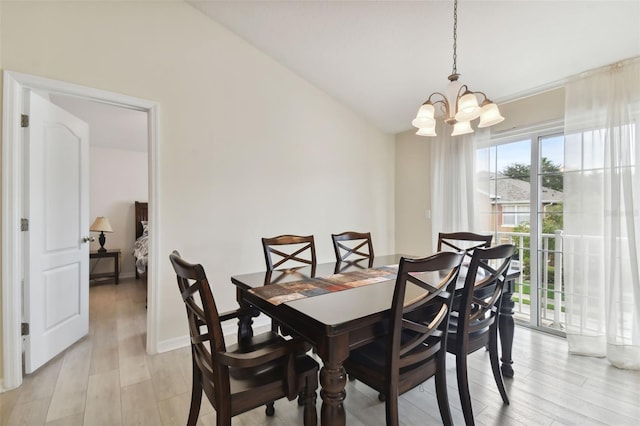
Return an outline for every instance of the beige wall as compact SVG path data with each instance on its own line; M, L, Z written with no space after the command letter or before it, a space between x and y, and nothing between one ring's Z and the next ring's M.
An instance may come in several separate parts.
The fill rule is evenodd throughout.
M396 164L395 169L396 191L395 201L396 205L395 221L396 235L396 247L398 252L411 255L428 255L433 253L431 238L431 222L427 212L431 210L430 169L430 148L431 138L423 137L415 135L415 130L411 130L396 135Z
M372 231L377 254L394 253L394 137L382 133L359 116L189 6L179 2L1 2L1 66L6 69L120 93L158 102L159 110L158 223L152 224L159 241L158 289L160 310L159 339L168 346L186 335L186 320L167 255L176 248L189 260L204 263L222 311L236 306L235 293L228 276L264 269L259 237L288 233L316 235L319 261L332 260L330 233L351 230Z
M501 113L505 117L504 121L491 127L492 134L507 131L511 131L541 123L563 119L565 106L564 104L565 96L564 86L537 94L501 104L499 105Z

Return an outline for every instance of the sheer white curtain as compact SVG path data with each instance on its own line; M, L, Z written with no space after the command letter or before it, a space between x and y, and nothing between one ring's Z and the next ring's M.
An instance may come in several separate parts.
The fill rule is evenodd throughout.
M566 85L565 137L563 266L564 270L566 301L567 335L570 353L606 357L615 367L640 369L640 267L638 256L640 237L640 71L640 57L586 73L573 79Z
M488 130L478 129L475 133L451 137L452 126L439 121L436 129L438 136L431 140L431 184L432 238L433 248L437 246L437 232L474 231L474 203L476 179L475 174L475 144L478 139L486 139L488 135Z

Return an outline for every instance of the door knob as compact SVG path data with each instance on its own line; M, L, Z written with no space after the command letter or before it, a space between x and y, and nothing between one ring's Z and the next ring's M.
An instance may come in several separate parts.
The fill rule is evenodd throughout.
M95 237L84 237L83 240L84 243L91 242L95 241Z

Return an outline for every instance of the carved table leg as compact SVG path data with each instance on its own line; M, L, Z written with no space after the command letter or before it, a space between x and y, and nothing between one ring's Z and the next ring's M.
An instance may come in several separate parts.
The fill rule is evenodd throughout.
M503 376L508 377L513 377L514 375L512 355L512 351L514 334L514 321L513 317L515 304L512 298L515 282L515 278L507 278L508 282L505 284L505 288L502 297L499 319L499 330L501 345L501 358L502 364L501 368Z
M321 416L321 425L326 426L331 425L344 426L346 423L346 417L343 402L346 396L345 386L347 379L346 372L343 366L343 362L348 356L349 351L348 342L348 337L345 335L331 337L318 348L318 353L323 361L323 367L321 368L319 377L321 389L320 394L322 399Z
M249 337L253 337L253 331L252 326L253 322L252 317L257 316L258 312L253 309L247 311L247 315L240 315L238 318L238 328L237 337L239 342L243 338ZM237 302L241 308L247 308L251 306L246 302L242 296L242 291L239 289L237 289Z
M335 368L330 368L324 365L320 371L320 380L321 390L320 394L322 398L321 419L322 426L331 425L345 425L346 420L343 402L346 396L345 386L346 382L346 374L344 369L341 364Z

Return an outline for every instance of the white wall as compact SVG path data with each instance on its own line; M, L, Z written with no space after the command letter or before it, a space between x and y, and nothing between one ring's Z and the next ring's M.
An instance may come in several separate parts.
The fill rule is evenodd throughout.
M90 218L92 224L97 216L104 216L108 218L114 232L105 234L106 238L105 249L121 249L121 276L134 276L135 272L134 258L132 252L135 239L134 208L134 201L148 201L148 158L147 153L93 146L90 149ZM93 262L94 272L113 271L112 259L101 259ZM91 233L97 240L91 243L91 250L97 250L99 246L98 239L99 233Z
M185 316L167 255L176 248L189 260L203 263L222 311L236 306L235 291L229 280L230 275L264 269L259 237L284 233L315 234L320 261L333 258L329 234L346 230L372 231L377 254L394 253L394 136L381 133L367 121L212 21L182 2L46 2L0 2L2 67L6 69L102 89L159 102L158 192L157 209L160 220L151 229L159 239L160 261L157 285L160 305L158 331L162 347L169 347L187 334Z

